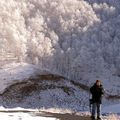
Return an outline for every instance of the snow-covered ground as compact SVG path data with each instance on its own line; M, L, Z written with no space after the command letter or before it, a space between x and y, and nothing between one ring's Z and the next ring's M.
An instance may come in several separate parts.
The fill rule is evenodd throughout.
M0 69L0 93L2 94L6 88L14 83L16 83L24 80L27 79L32 75L34 75L35 70L36 70L34 66L29 64L23 63L10 63L12 64L8 64L4 66Z
M20 112L18 113L0 113L0 119L3 119L4 117L4 120L56 120L56 118L46 117L35 116L31 116L31 115L27 113Z
M76 111L81 110L83 110L79 107L83 107L78 105L82 104L80 103L85 104L80 101L87 101L88 97L86 93L87 92L81 91L77 90L79 89L73 88L75 87L68 82L66 81L62 82L64 83L59 82L57 83L53 83L57 85L68 86L74 89L76 89L75 96L70 96L65 94L62 90L58 88L50 90L43 91L42 90L38 96L38 94L32 95L27 98L22 102L24 103L17 103L13 104L17 107L19 106L24 107L28 107L31 103L31 107L35 108L44 106L43 107L49 108L53 106L54 108L55 106L60 108L60 107L65 109L66 108L74 108L72 109ZM0 69L1 82L0 87L0 93L3 93L6 88L7 88L11 85L15 83L16 83L28 80L30 77L35 75L38 73L42 75L42 74L46 74L46 72L41 70L37 66L25 63L12 63L7 65L6 65L1 68L3 69ZM120 109L120 105L118 104L116 105L112 105L105 107L103 107L103 114L106 113L117 113L119 114ZM4 109L0 108L0 110L10 110L8 109ZM9 101L9 104L11 104L11 101ZM47 84L49 85L50 83L48 82ZM41 99L39 100L38 98L40 97ZM56 112L52 109L51 111L52 111ZM44 81L43 83L45 84Z
M120 116L120 104L114 104L116 105L111 105L103 108L103 113L118 113Z
M2 94L7 87L15 83L17 83L27 80L32 76L32 77L36 75L37 73L42 74L46 74L47 71L42 70L36 65L34 65L26 63L21 63L13 62L9 64L7 64L1 67L0 72L0 94Z
M74 86L69 82L66 80L63 81L59 81L58 83L53 83L55 82L50 83L49 81L45 83L44 81L43 84L43 85L47 84L48 85L53 84L59 87L54 89L50 90L41 91L39 95L36 94L27 98L26 99L24 104L29 101L32 104L29 99L31 99L31 101L34 101L36 105L34 106L37 106L36 102L37 103L44 105L43 104L47 107L48 104L48 107L50 103L57 106L57 104L65 106L64 105L67 103L65 102L70 102L69 107L72 108L80 110L77 106L73 105L76 103L76 105L78 105L82 102L80 101L87 102L89 98L88 98L89 96L85 91L81 90L81 91ZM38 66L29 64L27 63L12 63L4 66L0 69L0 77L1 75L0 82L1 82L0 87L0 93L2 94L9 86L14 84L15 83L23 82L36 75L39 73L39 75L47 74L50 73L45 70L41 70ZM60 87L62 87L62 88L64 87L66 86L71 89L70 93L71 95L72 96L67 95L64 92ZM113 88L109 86L106 89L112 90L116 88L117 87ZM43 99L41 99L37 101L37 96L39 99L39 97ZM88 104L86 103L82 103L86 106ZM52 98L55 97L55 98L53 101ZM73 93L71 93L72 92L74 92L74 96ZM117 82L116 85L118 84ZM73 91L75 90L75 92ZM63 103L64 101L65 103ZM82 97L83 96L85 97Z
M34 120L32 119L37 120L63 120L67 119L72 120L90 120L90 114L87 112L76 112L68 110L62 109L57 109L53 108L49 109L40 109L42 110L35 109L37 110L30 109L16 108L12 109L8 109L1 107L0 110L0 119L4 118L4 120ZM102 116L103 120L120 120L120 116L114 113L114 114L108 113L110 114L105 114ZM112 109L112 107L110 107L107 109ZM118 112L120 110L119 108ZM115 106L114 107L115 109Z

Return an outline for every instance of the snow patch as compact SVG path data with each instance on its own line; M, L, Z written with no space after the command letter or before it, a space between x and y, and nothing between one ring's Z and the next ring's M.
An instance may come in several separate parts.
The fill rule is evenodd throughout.
M2 94L7 87L15 83L21 82L27 80L32 76L36 75L36 73L43 74L44 74L44 71L42 70L37 66L31 64L25 63L10 63L12 64L8 64L2 67L2 69L0 69L0 84L1 82L0 87L0 94Z

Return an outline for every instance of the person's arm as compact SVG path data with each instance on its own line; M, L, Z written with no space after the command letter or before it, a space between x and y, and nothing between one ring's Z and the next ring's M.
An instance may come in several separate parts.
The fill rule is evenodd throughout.
M101 88L101 95L104 95L105 93L105 91L102 85Z

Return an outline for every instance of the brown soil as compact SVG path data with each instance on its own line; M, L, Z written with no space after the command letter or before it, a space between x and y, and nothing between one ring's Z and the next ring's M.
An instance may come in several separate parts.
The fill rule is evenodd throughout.
M91 120L90 116L81 116L74 114L67 113L63 114L57 113L43 112L41 113L36 113L36 116L47 117L55 118L59 120Z

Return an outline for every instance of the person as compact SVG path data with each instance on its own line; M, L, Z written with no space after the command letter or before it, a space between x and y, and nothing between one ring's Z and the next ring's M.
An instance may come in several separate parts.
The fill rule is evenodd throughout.
M100 80L96 80L95 84L90 88L90 92L92 95L92 100L91 98L92 102L92 107L91 116L92 120L95 120L95 115L97 111L97 119L100 120L101 120L101 111L102 97L104 93L104 90Z

